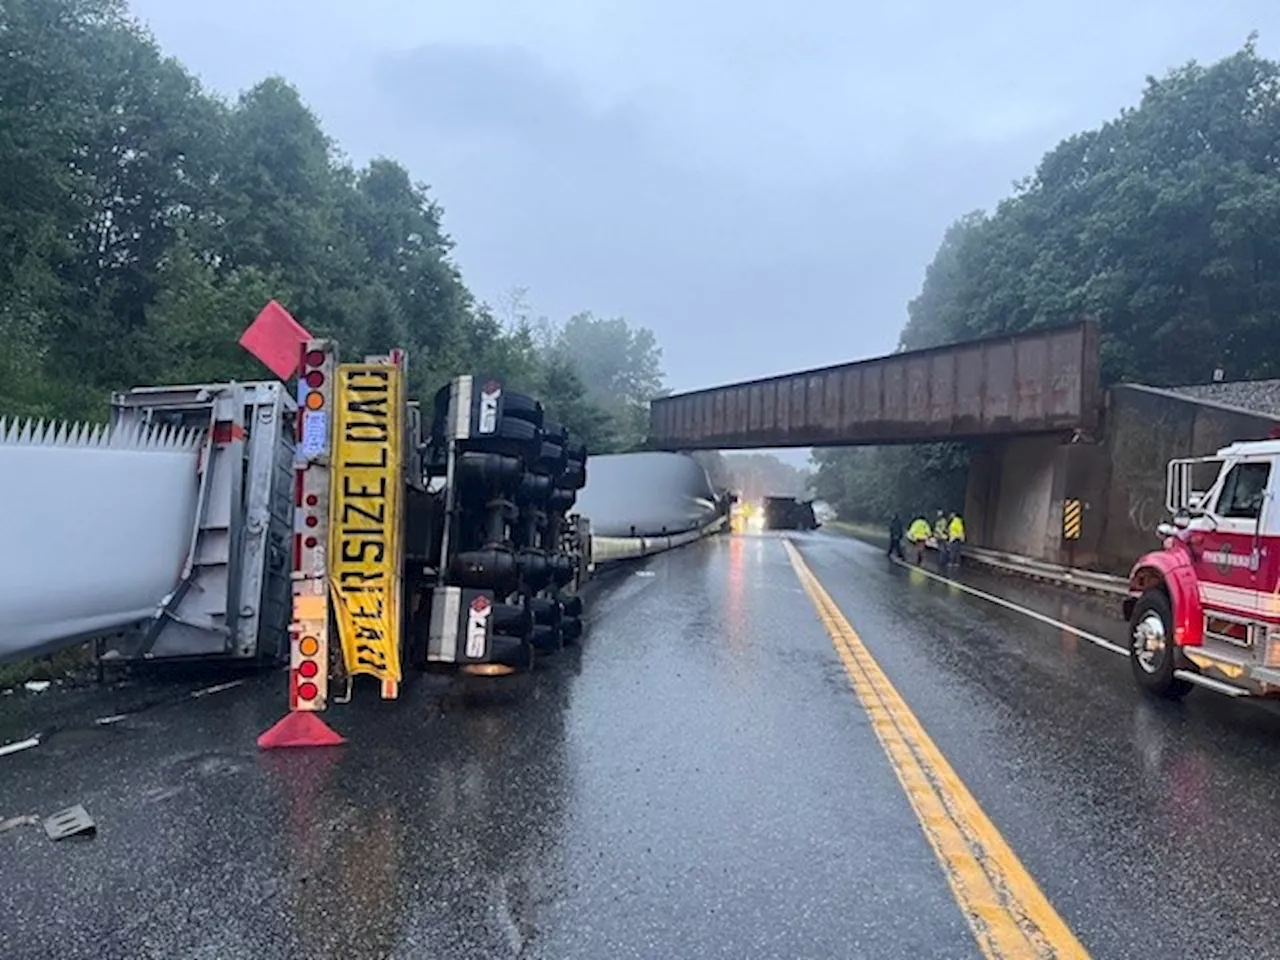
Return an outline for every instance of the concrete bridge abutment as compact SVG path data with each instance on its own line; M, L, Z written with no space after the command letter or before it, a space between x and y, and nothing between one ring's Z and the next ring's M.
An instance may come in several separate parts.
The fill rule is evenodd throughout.
M1102 509L1110 471L1105 449L1100 444L1085 442L1064 443L1060 437L1019 437L989 443L973 451L965 499L966 534L971 545L1064 565L1092 566L1097 563L1101 525L1094 521L1094 514Z
M1165 503L1166 466L1171 459L1208 455L1232 442L1267 438L1280 422L1271 416L1162 389L1126 383L1107 390L1099 441L1068 442L1059 436L1013 437L991 440L973 450L966 492L965 513L968 540L972 545L1052 563L1124 574L1137 557L1158 545L1154 527L1168 515ZM1068 510L1078 515L1078 522L1066 523Z

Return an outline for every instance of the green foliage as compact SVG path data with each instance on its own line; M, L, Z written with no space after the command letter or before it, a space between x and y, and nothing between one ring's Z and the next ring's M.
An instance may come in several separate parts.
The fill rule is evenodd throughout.
M715 488L734 491L745 501L758 501L770 496L806 498L812 495L811 483L813 478L808 471L791 466L772 454L756 453L722 453L718 451L696 451L692 455L707 472L709 478Z
M648 437L648 402L664 393L660 349L652 332L646 328L633 328L623 318L603 319L581 312L558 327L543 321L538 332L539 353L548 370L566 367L572 369L583 392L581 400L603 411L605 420L597 423L602 445L593 449L600 453L629 451L640 448ZM556 388L548 384L543 393L554 397Z
M550 416L569 427L588 447L589 452L600 453L617 452L619 441L611 415L600 406L592 402L573 363L564 357L552 356L545 362L539 391Z
M230 103L208 94L180 64L164 56L119 0L5 0L0 12L0 243L0 416L102 417L110 391L137 385L261 378L270 375L237 345L239 335L269 298L281 300L313 333L338 338L347 360L401 346L410 352L411 393L426 397L453 374L482 371L547 397L553 413L600 451L632 444L644 434L638 408L661 385L652 333L584 315L568 322L552 354L540 349L527 322L507 329L473 299L451 257L452 243L442 229L442 209L398 162L380 157L357 171L344 160L294 88L278 77L267 78Z
M1240 51L1208 67L1191 62L1147 83L1140 102L1100 128L1067 138L1043 158L1035 172L990 214L970 213L949 229L910 308L900 345L910 349L1064 323L1085 315L1098 318L1101 326L1103 379L1165 385L1208 381L1218 367L1232 380L1280 376L1280 155L1280 64L1259 57L1252 37ZM819 459L820 487L846 508L879 518L890 508L884 490L916 490L893 482L908 462L912 478L931 475L927 453L823 453Z
M729 469L724 456L720 451L692 451L691 457L704 468L714 488L718 490L736 490L734 478Z
M916 516L932 517L937 509L962 512L968 460L966 449L957 445L934 444L917 447L860 448L816 450L813 457L816 468L813 479L813 487L817 497L830 503L844 519L886 524L894 512L900 513L906 523Z
M740 493L745 500L757 501L770 496L803 498L809 495L810 473L784 462L773 454L753 453L734 453L723 455L724 470L729 478L728 487Z
M1207 68L1194 62L1148 82L1140 103L1099 129L1070 137L1045 156L1034 174L991 215L969 214L950 229L910 310L901 344L913 348L1063 323L1084 315L1097 316L1102 326L1106 380L1131 379L1158 385L1209 380L1217 366L1234 379L1280 375L1280 355L1270 348L1280 327L1280 154L1280 65L1258 57L1252 39L1241 51Z

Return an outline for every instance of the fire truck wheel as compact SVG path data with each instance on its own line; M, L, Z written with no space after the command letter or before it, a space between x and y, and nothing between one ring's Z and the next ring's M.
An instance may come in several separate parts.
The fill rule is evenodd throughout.
M1164 591L1157 588L1146 591L1135 604L1130 621L1130 655L1131 667L1138 684L1151 693L1169 699L1181 699L1191 688L1193 684L1174 676L1176 665L1176 649L1173 642L1173 618L1170 600Z

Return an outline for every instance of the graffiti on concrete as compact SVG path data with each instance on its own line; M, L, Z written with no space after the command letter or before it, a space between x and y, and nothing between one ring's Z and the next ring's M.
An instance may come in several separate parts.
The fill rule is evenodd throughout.
M1145 532L1152 530L1164 518L1165 512L1164 505L1159 498L1148 493L1134 490L1129 490L1128 495L1128 518L1131 528Z

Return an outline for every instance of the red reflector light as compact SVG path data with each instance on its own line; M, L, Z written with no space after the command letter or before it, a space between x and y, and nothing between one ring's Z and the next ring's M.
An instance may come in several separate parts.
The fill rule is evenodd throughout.
M213 431L213 441L217 444L227 444L233 441L244 437L244 431L242 427L230 421L219 421L214 424Z
M307 537L305 541L305 546L308 548L312 548L316 547L317 543L317 538L313 537Z
M304 361L307 366L315 367L323 364L325 359L323 351L318 350L311 350L305 356Z
M313 660L302 661L297 670L301 676L308 679L313 678L318 674L318 664Z
M310 515L306 517L305 522L308 527L313 527L317 526L318 522L318 518L314 515Z
M305 380L307 386L313 389L318 389L324 384L325 380L323 372L319 370L312 370L306 375Z
M318 694L318 689L315 683L305 682L298 685L298 695L301 700L314 700Z
M309 506L316 506L318 503L318 497L314 494L309 494L306 498L306 504Z

